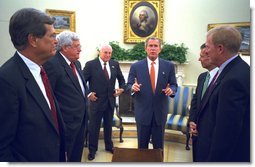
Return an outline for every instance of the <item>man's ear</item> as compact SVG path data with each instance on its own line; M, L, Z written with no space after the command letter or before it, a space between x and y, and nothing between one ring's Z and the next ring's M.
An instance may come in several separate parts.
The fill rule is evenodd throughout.
M31 34L29 34L28 37L28 42L31 46L36 47L37 45L38 38Z
M225 48L222 44L218 44L217 49L219 53L222 53L223 52Z

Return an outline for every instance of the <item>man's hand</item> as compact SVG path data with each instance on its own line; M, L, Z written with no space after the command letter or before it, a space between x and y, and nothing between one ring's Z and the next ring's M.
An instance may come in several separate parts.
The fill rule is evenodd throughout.
M93 102L97 100L99 98L96 97L96 93L95 92L91 92L89 97L88 97L90 101L94 101Z
M171 88L170 87L169 82L164 90L163 88L162 91L163 92L164 92L166 96L171 96L169 95L173 94L173 92Z
M113 95L116 97L120 95L124 92L124 89L120 88L119 89L115 89L115 93Z
M197 136L198 132L196 126L197 125L193 122L189 122L189 126L190 134L194 136Z
M132 86L131 91L134 92L139 92L140 90L140 86L141 88L142 84L138 84L137 80L135 77L135 81L133 85Z

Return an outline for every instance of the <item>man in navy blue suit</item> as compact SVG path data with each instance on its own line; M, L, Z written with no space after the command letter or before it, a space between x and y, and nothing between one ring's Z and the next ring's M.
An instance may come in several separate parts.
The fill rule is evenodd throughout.
M85 139L85 128L87 120L86 116L87 111L86 107L87 95L87 90L84 77L81 69L81 65L79 61L81 49L80 40L78 36L75 32L68 31L64 31L57 35L58 44L57 45L57 51L56 55L43 65L48 74L51 84L57 100L58 101L65 124L65 130L66 144L68 160L70 162L80 162L82 157L84 141Z
M250 67L238 54L242 40L242 37L240 33L236 28L229 26L221 26L210 30L207 34L206 45L206 51L211 63L219 67L219 74L217 80L211 83L204 96L205 96L202 100L197 118L197 129L198 133L197 138L197 161L217 162L250 162Z
M191 103L189 119L189 125L190 133L192 136L192 145L193 157L193 161L196 162L196 143L197 137L196 120L199 110L204 93L210 83L215 75L217 73L218 69L215 65L211 64L209 59L205 51L206 51L205 47L206 49L205 43L200 46L200 55L199 60L201 63L202 67L208 70L208 71L201 73L198 78L197 82L196 91L192 99Z
M55 37L55 30L53 26L54 22L51 17L40 11L32 8L23 8L15 13L10 20L9 30L12 42L14 46L17 50L12 58L9 59L6 63L1 66L0 71L0 120L1 124L0 129L0 162L52 162L65 161L65 152L64 137L63 122L59 108L50 89L45 72L42 66L47 60L55 55L57 41Z
M89 84L89 92L88 97L90 101L89 106L89 124L88 128L89 134L89 150L88 159L93 160L98 149L98 143L100 128L102 119L103 117L104 136L105 146L105 150L111 153L113 153L112 131L112 123L114 111L114 108L116 104L116 97L120 95L124 90L125 84L125 80L120 68L118 61L111 60L112 51L112 47L108 44L103 44L100 49L99 53L99 57L93 60L87 62L83 70L85 79ZM119 88L115 88L116 79L118 80Z
M138 141L138 148L147 149L151 137L152 137L153 149L163 149L164 143L164 138L165 126L168 112L169 104L169 96L173 96L177 90L177 86L175 74L174 64L169 61L164 60L158 57L161 50L161 43L160 39L153 37L149 37L145 43L145 49L147 53L147 58L146 58L131 65L131 66L128 78L128 88L134 96L134 110L136 123L137 127Z

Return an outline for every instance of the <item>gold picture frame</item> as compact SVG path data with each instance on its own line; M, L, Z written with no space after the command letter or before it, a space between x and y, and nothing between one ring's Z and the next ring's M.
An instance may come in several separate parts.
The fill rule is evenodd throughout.
M124 13L124 43L137 43L145 41L146 37L153 36L159 38L163 40L163 22L164 4L164 0L125 0Z
M239 22L237 23L220 23L212 24L208 24L208 31L213 28L221 25L230 25L235 27L239 30L241 34L243 39L242 40L241 46L239 52L243 55L250 55L250 39L251 35L249 34L251 34L250 27L250 22Z
M59 33L65 30L69 30L75 32L76 28L75 16L75 12L74 11L58 10L50 9L46 9L46 13L47 13L52 17L55 19L54 27L56 31L56 33Z

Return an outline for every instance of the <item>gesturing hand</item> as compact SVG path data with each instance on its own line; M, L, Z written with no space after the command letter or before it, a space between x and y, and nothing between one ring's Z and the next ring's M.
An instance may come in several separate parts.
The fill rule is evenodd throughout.
M139 92L140 90L140 86L141 88L142 84L138 84L137 78L135 78L134 84L132 86L132 92Z
M168 83L165 89L162 89L162 92L164 92L166 96L170 96L173 92L171 88L170 89L170 84Z

